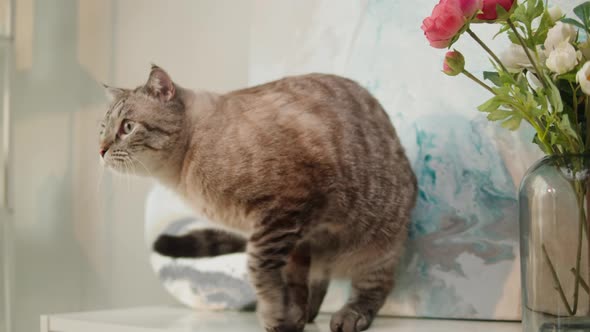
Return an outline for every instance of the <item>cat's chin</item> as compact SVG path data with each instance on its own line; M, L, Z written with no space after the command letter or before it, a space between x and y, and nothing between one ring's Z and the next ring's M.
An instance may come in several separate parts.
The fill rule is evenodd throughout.
M106 169L116 174L125 175L140 176L142 175L135 166L136 165L123 164L119 164L116 162L111 161L107 159L108 160L101 160L101 165Z
M113 165L106 162L103 165L104 168L113 173L120 175L127 176L131 176L141 178L150 177L154 177L154 175L144 170L141 166L133 165Z
M119 175L126 176L136 177L141 178L150 176L148 174L144 174L136 169L121 169L113 167L106 166L105 168L112 173Z

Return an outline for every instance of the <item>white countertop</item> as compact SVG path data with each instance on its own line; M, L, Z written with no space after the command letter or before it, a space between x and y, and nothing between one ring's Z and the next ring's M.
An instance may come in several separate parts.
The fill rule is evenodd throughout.
M41 332L237 332L258 332L262 331L253 313L230 312L197 312L184 308L162 307L144 307L137 308L103 311L49 315L41 317ZM396 318L378 317L369 331L374 332L430 332L434 331L447 332L467 331L488 332L521 332L521 323L469 321ZM320 315L314 324L307 325L305 332L330 332L329 325L330 315Z

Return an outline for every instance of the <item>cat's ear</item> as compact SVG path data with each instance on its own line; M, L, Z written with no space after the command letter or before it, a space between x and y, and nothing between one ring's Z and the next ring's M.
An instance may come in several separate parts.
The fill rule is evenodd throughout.
M174 84L169 75L161 68L157 66L152 64L150 75L148 81L146 85L149 95L164 102L169 101L174 98L176 93L176 89Z
M116 99L120 97L125 91L124 89L107 86L105 83L102 84L105 90L105 94L107 98L111 101Z

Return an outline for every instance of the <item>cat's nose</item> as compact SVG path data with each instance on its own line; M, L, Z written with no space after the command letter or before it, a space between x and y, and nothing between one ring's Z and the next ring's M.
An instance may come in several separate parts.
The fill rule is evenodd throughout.
M109 146L107 145L105 146L101 146L99 150L100 155L104 158L104 156L108 150L109 148Z

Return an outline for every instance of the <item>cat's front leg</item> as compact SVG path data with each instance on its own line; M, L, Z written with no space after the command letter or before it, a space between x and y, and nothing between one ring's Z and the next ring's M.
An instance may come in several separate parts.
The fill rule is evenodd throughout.
M291 219L282 221L269 223L275 226L271 228L262 228L253 234L248 245L250 278L256 290L257 296L257 309L259 318L267 332L300 332L304 329L307 319L308 284L307 283L310 260L308 247L298 243L301 232L295 227L277 227L277 225L293 224Z

